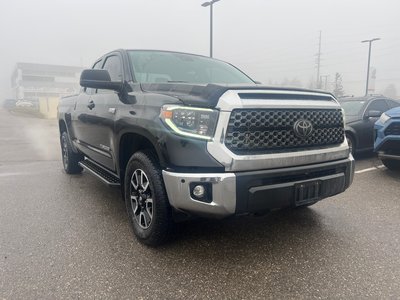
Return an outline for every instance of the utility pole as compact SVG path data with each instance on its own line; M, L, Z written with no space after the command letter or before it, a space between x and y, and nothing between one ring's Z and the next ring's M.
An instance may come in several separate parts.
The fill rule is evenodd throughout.
M210 56L212 59L213 55L213 4L221 0L211 0L213 1L205 2L201 5L204 7L206 7L210 6Z
M370 62L371 54L371 50L372 42L380 40L380 38L375 38L368 40L364 40L360 42L363 43L368 42L369 44L368 64L367 68L367 72L366 87L365 96L369 95L368 94L369 80Z
M320 74L321 52L321 43L322 33L323 32L319 31L319 47L317 55L316 53L317 59L316 63L317 65L317 69L316 86L317 88L321 88Z

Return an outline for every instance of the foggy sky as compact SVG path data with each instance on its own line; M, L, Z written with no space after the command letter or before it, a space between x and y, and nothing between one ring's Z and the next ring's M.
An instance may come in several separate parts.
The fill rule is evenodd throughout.
M379 37L383 40L374 42L371 65L377 69L376 91L381 93L390 82L395 84L400 95L400 1L396 0L237 0L222 0L214 5L214 57L231 62L253 78L266 84L279 84L286 78L300 80L304 87L308 87L310 81L316 77L315 59L318 48L318 34L322 30L322 56L321 75L330 75L329 81L333 80L336 71L342 74L344 88L347 94L363 95L365 87L368 44L360 44L361 40ZM10 96L10 77L16 62L46 63L89 67L95 59L107 52L118 48L174 50L209 55L209 9L201 7L202 0L34 0L0 0L0 99Z

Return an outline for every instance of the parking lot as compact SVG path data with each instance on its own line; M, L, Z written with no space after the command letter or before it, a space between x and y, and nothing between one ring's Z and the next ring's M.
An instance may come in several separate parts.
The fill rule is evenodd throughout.
M172 242L160 248L152 249L139 244L132 236L119 190L109 188L85 172L81 175L69 176L63 172L59 149L57 121L12 114L0 109L0 299L32 299L79 298L135 299L148 298L172 299L181 298L243 299L334 298L400 298L400 202L399 193L400 173L392 172L381 166L379 160L371 154L357 157L354 183L344 194L325 200L309 208L290 211L281 211L260 217L246 216L222 220L198 220L181 224Z

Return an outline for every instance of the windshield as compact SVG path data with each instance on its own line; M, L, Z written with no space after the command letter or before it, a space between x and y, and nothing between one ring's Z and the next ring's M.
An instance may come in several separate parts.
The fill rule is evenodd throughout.
M204 84L212 83L221 84L254 84L254 82L246 75L231 65L227 63L205 57L187 54L158 51L129 51L129 57L132 63L134 76L139 83L161 83L178 82Z
M360 114L363 107L364 107L365 101L355 101L354 100L350 101L340 102L340 103L343 108L345 112L345 115L351 115L355 116Z

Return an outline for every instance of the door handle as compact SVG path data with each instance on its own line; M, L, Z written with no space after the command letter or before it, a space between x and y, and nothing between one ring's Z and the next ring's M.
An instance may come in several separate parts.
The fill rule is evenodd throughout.
M95 107L95 104L92 100L88 102L90 103L86 106L91 110Z

